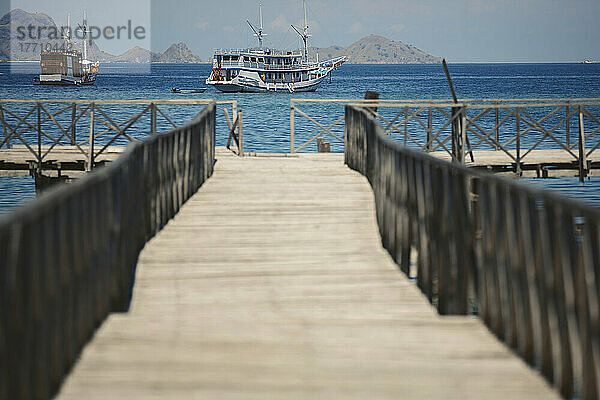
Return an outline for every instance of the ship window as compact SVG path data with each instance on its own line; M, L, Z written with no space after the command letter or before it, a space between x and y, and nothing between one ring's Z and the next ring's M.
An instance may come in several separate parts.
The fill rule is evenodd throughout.
M238 60L238 56L231 56L231 60L233 61L237 61Z
M256 57L251 57L251 62L256 62Z
M262 58L258 58L258 62L260 63L264 63L264 59Z
M243 60L246 62L250 61L250 58L246 56L245 57L244 55Z
M225 61L229 61L230 59L230 57L228 56L223 56L223 60Z

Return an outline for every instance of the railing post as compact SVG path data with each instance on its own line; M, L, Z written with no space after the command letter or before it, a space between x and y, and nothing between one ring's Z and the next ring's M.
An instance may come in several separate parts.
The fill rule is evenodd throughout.
M428 112L428 119L427 138L426 152L431 152L432 138L432 106L430 106Z
M37 136L38 152L37 157L38 161L37 170L40 174L41 173L42 165L42 161L41 140L42 142L41 135L41 106L40 102L37 102Z
M234 131L233 133L236 134L239 132L235 119L237 118L238 114L237 107L237 101L233 101L232 106L232 119L234 119L232 122L234 125L235 126Z
M72 109L71 134L71 143L72 145L76 145L76 105L77 104L73 103Z
M579 138L578 142L579 152L579 181L583 183L585 176L587 176L587 165L585 143L585 135L583 115L583 106L579 105Z
M10 141L10 135L8 132L7 126L4 114L4 108L2 104L0 104L0 121L2 124L3 132L5 137L6 143L7 148L10 149L11 148Z
M295 152L294 147L294 135L295 123L294 119L295 111L294 100L290 100L290 153L294 153Z
M243 145L243 114L241 106L238 111L238 126L239 132L238 136L239 144L239 156L242 157L244 156Z
M567 146L570 150L570 118L569 113L570 109L569 104L567 101L566 110L565 126L566 132L566 140Z
M499 103L497 102L496 101L495 114L495 139L496 143L495 146L495 150L500 150L500 146L499 145L500 141L499 136L499 106L498 108Z
M521 151L520 144L521 146L520 135L521 137L520 130L520 109L518 106L516 109L516 136L517 134L516 141L516 169L515 173L519 176L521 176Z
M465 158L467 139L466 114L466 106L461 108L460 127L460 132L461 136L460 141L460 164L464 166L466 157Z
M457 107L452 107L452 111L451 115L452 121L451 126L452 130L452 134L451 138L452 142L452 161L457 163L462 164L461 153L461 148L460 139L463 135L459 132L460 128L460 123L458 115L460 113L460 109Z
M157 106L155 103L151 103L151 133L152 135L156 135L157 131Z
M93 169L94 159L94 118L95 106L93 102L91 103L90 120L89 146L88 161L86 168L86 171L89 172Z
M407 130L407 125L408 111L408 107L405 107L404 112L404 146L407 146L408 135Z

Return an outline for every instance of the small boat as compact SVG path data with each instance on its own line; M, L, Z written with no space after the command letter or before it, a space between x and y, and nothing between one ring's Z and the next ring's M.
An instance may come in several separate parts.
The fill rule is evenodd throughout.
M183 89L175 88L176 87L172 88L172 92L175 93L187 94L192 93L203 93L207 90L206 88L192 89Z
M99 67L99 62L93 62L87 59L87 35L89 32L85 15L83 25L79 27L83 33L83 55L79 50L74 50L71 39L70 16L69 18L67 34L64 45L59 48L50 48L42 50L40 62L41 70L40 76L34 78L35 83L42 85L50 85L71 86L94 85Z
M301 30L292 25L292 27L304 41L304 52L284 51L263 48L263 37L267 35L263 32L262 7L259 4L259 27L255 28L247 19L248 24L258 39L259 47L250 49L236 50L215 50L212 70L205 84L213 86L223 92L274 92L287 93L315 91L320 83L335 69L336 69L348 59L344 56L322 62L318 62L318 53L316 62L309 61L308 46L308 25L306 13L306 3L304 0L304 26Z

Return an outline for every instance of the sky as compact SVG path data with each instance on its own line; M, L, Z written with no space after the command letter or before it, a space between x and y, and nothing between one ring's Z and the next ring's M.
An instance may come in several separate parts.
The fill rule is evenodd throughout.
M308 15L311 37L308 45L322 47L333 45L347 46L365 36L374 34L411 44L433 55L447 58L450 62L577 62L587 59L600 60L600 0L332 0L308 0ZM197 54L206 60L215 48L246 47L257 43L246 23L246 18L257 24L259 0L220 0L216 1L194 0L63 0L59 1L23 0L1 0L3 10L17 6L31 12L39 10L59 19L68 12L77 9L87 8L90 24L95 21L101 26L119 24L128 19L150 26L148 38L153 51L164 51L171 43L183 41ZM265 30L268 35L265 43L271 47L292 49L299 48L301 43L289 23L301 24L303 3L299 0L262 0ZM99 43L101 48L114 53L124 51L133 44L125 40Z

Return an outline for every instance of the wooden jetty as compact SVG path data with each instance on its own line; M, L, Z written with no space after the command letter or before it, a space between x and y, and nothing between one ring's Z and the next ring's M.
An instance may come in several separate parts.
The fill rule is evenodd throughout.
M516 151L512 150L505 152L497 150L481 150L473 151L473 162L468 156L464 162L465 166L487 171L493 173L497 173L523 177L547 178L556 177L578 177L580 173L578 160L574 159L569 154L562 150L550 149L532 150L525 161L520 164L520 171L517 171L517 164L513 161L516 156ZM586 177L598 176L600 166L600 153L593 153L587 160L587 168ZM437 151L428 153L434 157L448 161L452 161L452 155L442 151Z
M97 331L62 388L58 399L150 398L349 399L529 398L549 399L558 397L545 381L501 344L476 317L440 317L412 282L403 275L379 243L372 190L364 177L344 166L342 155L303 155L299 157L236 157L222 149L217 155L214 175L182 208L176 217L145 247L140 256L131 306L127 314L112 314Z
M61 185L0 220L0 398L22 399L69 398L431 398L573 398L600 399L600 211L565 197L468 167L467 155L478 143L467 144L466 110L442 110L452 127L450 135L429 129L424 151L408 148L387 135L389 129L402 129L394 122L378 123L372 106L345 105L344 154L243 154L242 115L228 121L230 138L238 145L238 154L215 146L216 102L211 102L188 124L132 142L120 157L69 185ZM563 142L567 153L578 151L579 176L583 176L597 146L584 147L585 138L594 136L581 128L578 145ZM516 152L518 174L537 148ZM432 156L434 141L452 156L452 163ZM42 153L38 130L38 161L44 161L52 152ZM405 105L399 115L419 115ZM91 144L89 166L98 157ZM510 140L500 151L510 155ZM585 115L586 106L578 105L579 116ZM30 112L43 113L39 103Z
M173 114L169 115L173 107L190 108L193 116L203 107L213 103L222 106L230 129L230 142L233 140L238 147L238 153L243 153L242 110L238 109L236 101L215 101L206 99L119 100L22 100L0 99L0 175L12 175L17 171L90 171L96 166L101 166L115 159L124 149L127 144L141 139L133 136L132 131L141 125L144 132L155 136L159 131L177 128L181 123ZM226 106L231 106L231 118Z
M581 180L594 174L593 170L600 168L600 156L597 150L600 146L600 98L586 99L462 99L458 103L447 100L404 100L290 99L290 153L305 151L311 143L327 138L335 142L344 143L344 134L339 131L346 122L340 106L350 104L368 108L374 117L380 121L385 133L406 146L430 153L434 156L492 172L511 172L519 176L549 177L558 176L578 176ZM303 118L306 126L317 130L299 144L296 133L298 122L297 115ZM328 122L323 122L324 116L328 116Z
M89 146L82 146L81 150L77 146L63 145L50 149L50 145L41 145L41 152L51 154L42 161L42 168L47 174L51 171L85 171L88 162ZM9 148L0 148L0 176L12 175L13 171L30 171L37 168L37 157L24 145L16 145ZM115 161L125 150L125 146L110 146L101 154L95 157L94 162L95 166L102 166L109 162Z

